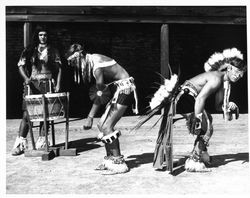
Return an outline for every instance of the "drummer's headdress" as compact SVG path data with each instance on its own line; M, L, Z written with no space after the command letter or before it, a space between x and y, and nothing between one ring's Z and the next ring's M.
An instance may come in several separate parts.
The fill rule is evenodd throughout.
M216 52L212 55L210 57L204 64L204 67L205 71L214 71L216 70L221 71L226 70L229 65L236 67L241 70L245 71L246 69L246 65L243 59L243 54L236 48L227 49L224 49L222 53Z

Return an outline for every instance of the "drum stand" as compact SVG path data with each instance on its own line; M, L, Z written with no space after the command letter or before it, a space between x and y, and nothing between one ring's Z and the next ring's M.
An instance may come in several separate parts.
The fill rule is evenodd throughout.
M42 161L47 161L52 159L57 156L76 156L77 154L76 148L70 148L70 150L68 146L69 128L69 94L67 91L67 98L65 116L66 120L65 133L65 146L63 147L55 147L55 135L54 124L54 120L51 121L52 144L52 147L49 147L48 134L48 125L47 127L48 121L47 112L45 96L46 95L42 94L43 117L43 129L45 132L45 148L40 150L41 149L37 150L35 144L34 136L32 128L33 128L33 123L34 122L30 121L29 114L28 116L30 133L32 145L32 150L29 150L25 151L25 157L42 157Z

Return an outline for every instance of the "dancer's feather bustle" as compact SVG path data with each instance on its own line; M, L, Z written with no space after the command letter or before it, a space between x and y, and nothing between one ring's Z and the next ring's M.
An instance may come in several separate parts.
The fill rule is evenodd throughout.
M138 129L150 119L163 108L167 105L171 103L174 98L175 97L178 86L178 76L175 74L173 74L170 79L165 79L164 77L164 84L162 85L160 85L159 89L156 91L153 97L150 102L150 110L147 111L146 114L140 117L139 118L140 121L138 123L134 128L136 130ZM159 121L158 119L157 122Z

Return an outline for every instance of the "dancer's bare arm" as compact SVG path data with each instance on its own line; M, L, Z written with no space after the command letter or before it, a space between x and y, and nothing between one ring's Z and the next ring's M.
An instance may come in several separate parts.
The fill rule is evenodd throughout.
M96 83L97 89L101 89L103 87L104 83L104 77L102 69L98 68L100 69L96 69L95 71Z
M217 92L215 96L215 109L220 112L222 111L222 108L224 96L224 89L221 87Z

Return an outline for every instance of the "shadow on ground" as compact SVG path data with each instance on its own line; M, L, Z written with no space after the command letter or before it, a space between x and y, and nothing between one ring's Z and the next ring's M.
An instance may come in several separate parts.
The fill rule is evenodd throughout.
M209 168L215 168L226 164L231 162L238 161L244 161L241 163L248 163L249 161L249 153L238 153L236 154L229 154L217 155L211 156L212 164ZM154 153L144 153L140 155L133 155L126 157L131 160L126 161L128 165L131 169L139 167L143 164L145 164L152 163L152 167L153 165L153 161ZM183 155L181 157L180 155L178 161L175 161L173 165L174 167L172 174L174 176L176 176L180 174L185 171L184 166L185 162L188 157ZM159 169L156 171L166 171L166 169ZM132 158L134 158L134 159L130 159Z
M153 161L153 159L154 153L144 153L140 155L132 155L127 157L127 158L132 160L130 160L126 161L127 164L131 169L136 168L142 165L142 164L146 164L154 162ZM134 158L136 159L132 159L130 158Z
M219 155L215 155L211 157L212 159L212 164L211 168L217 167L227 164L231 162L238 161L244 161L241 163L245 163L249 162L249 153L238 153L236 154L229 154Z
M101 145L95 143L98 143L96 142L96 138L84 138L86 139L81 139L73 141L70 141L69 144L69 148L76 148L77 152L78 153L79 153L90 150L95 149L101 147ZM61 144L57 144L56 146L60 147L66 145L63 143Z

